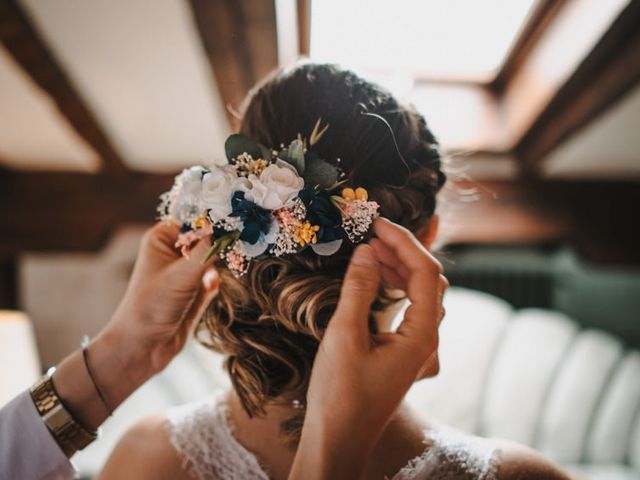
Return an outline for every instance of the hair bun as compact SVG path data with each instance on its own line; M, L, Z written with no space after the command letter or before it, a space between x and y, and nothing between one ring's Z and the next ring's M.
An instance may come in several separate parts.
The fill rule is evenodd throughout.
M289 70L277 72L251 93L242 118L241 133L266 145L278 145L293 138L300 132L311 131L318 118L331 127L313 149L323 158L336 160L353 185L360 185L367 189L370 199L378 202L381 214L416 233L434 213L437 193L447 179L441 167L441 157L437 142L423 118L413 107L402 105L386 90L334 65L316 65L306 63ZM352 251L349 242L345 242L337 254L325 257L305 253L267 258L253 262L246 275L239 279L222 269L220 291L197 326L197 334L205 344L224 354L233 385L246 411L251 415L262 412L266 404L274 399L291 398L304 400L317 348L337 304L342 283ZM304 412L301 408L292 419L283 423L281 429L292 445L298 438ZM394 301L388 291L382 288L371 310L381 311ZM376 328L371 317L371 329Z

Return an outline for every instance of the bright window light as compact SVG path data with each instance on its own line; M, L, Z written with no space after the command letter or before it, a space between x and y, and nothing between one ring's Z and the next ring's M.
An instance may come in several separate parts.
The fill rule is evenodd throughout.
M311 58L320 61L337 62L351 67L383 72L404 71L417 78L449 79L454 80L489 81L499 68L522 27L536 0L317 0L311 2Z

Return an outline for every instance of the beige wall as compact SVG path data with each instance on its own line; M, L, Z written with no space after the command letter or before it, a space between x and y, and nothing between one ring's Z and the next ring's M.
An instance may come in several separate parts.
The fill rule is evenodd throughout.
M24 254L19 263L20 291L20 303L33 322L42 363L46 367L56 362L78 346L84 334L94 336L110 318L125 290L130 272L137 253L143 227L129 226L118 231L101 252L93 254Z

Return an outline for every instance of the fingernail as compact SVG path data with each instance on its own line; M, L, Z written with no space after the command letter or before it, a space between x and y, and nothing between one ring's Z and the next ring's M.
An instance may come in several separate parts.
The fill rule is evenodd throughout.
M219 279L218 271L212 268L207 270L203 276L203 284L206 290L210 290L216 286Z

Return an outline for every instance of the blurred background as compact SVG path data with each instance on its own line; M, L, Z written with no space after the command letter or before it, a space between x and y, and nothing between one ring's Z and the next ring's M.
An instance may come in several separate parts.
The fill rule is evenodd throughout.
M143 230L153 222L159 194L171 187L173 176L187 165L223 162L223 141L236 125L237 112L247 91L269 71L303 57L343 64L383 84L422 112L447 153L450 181L440 196L440 257L453 287L446 298L447 318L442 327L441 376L417 384L408 399L425 414L469 432L513 439L536 447L555 460L593 479L640 479L640 214L640 0L0 0L0 405L31 384L43 370L79 346L83 334L95 335L109 318L124 291ZM104 438L75 457L82 475L93 476L123 429L147 413L200 397L227 383L218 357L192 344L166 371L136 393L106 424Z

